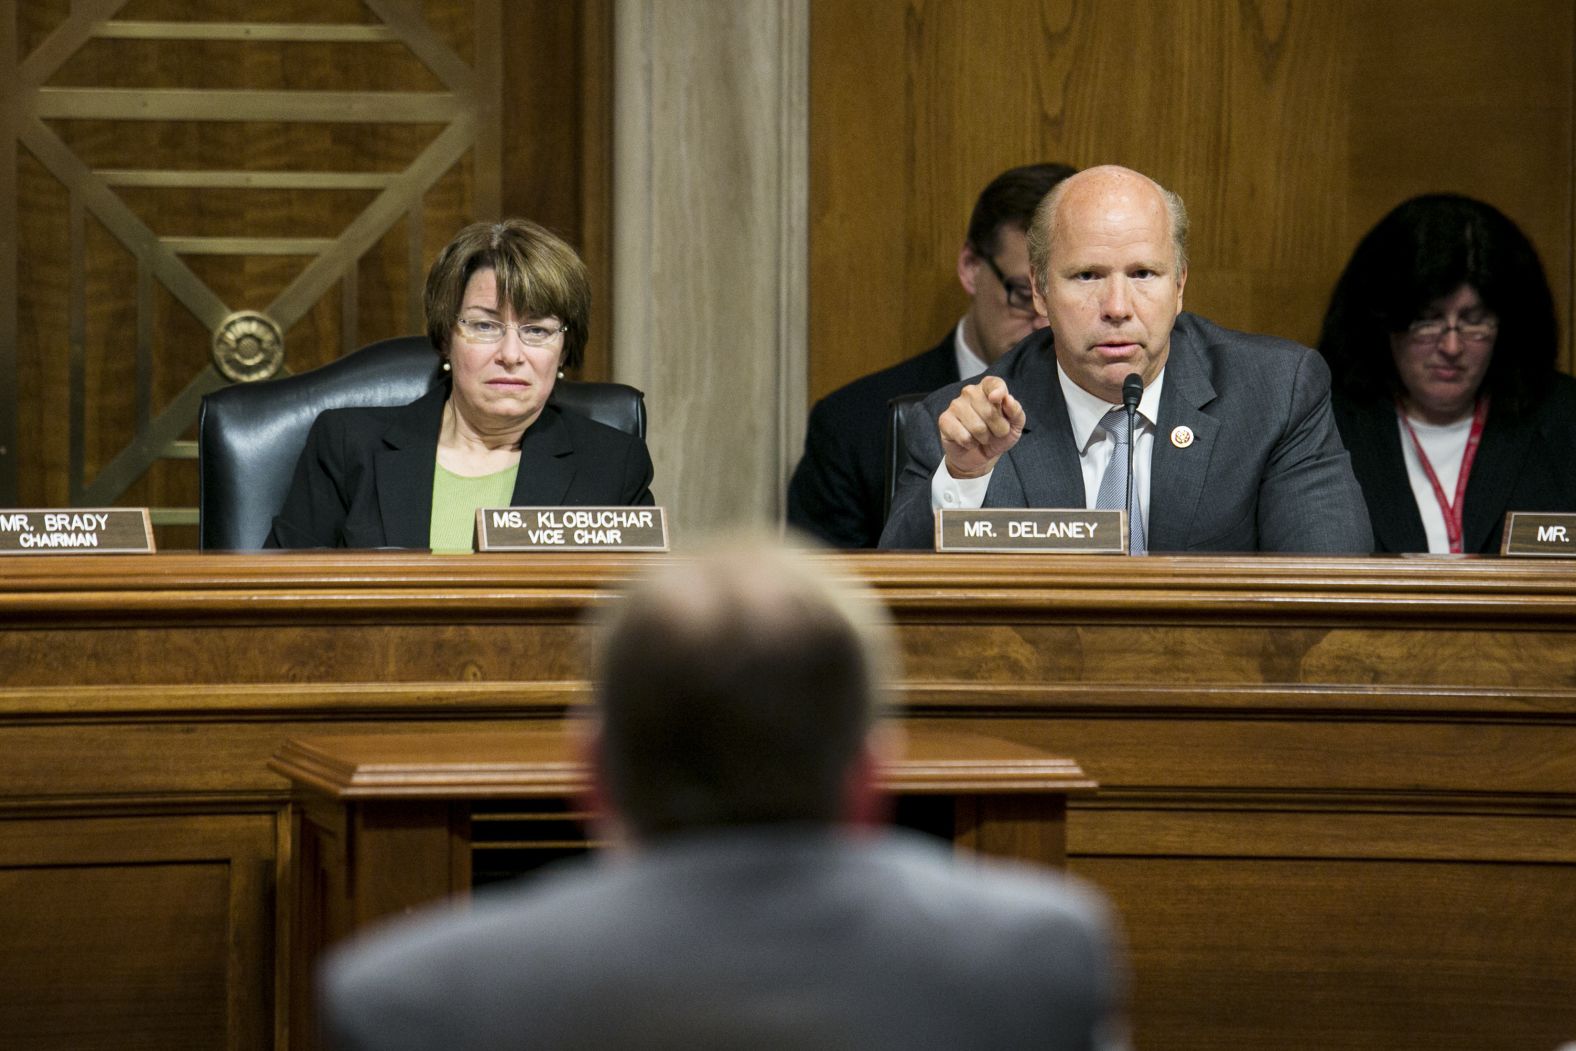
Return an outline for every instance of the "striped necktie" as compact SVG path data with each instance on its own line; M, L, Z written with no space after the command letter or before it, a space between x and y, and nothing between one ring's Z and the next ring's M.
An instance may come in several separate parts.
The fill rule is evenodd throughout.
M1102 419L1099 424L1113 439L1115 443L1111 458L1100 483L1095 508L1100 509L1121 509L1128 490L1128 450L1129 440L1126 408L1113 408ZM1130 554L1141 555L1147 553L1146 530L1140 507L1138 485L1131 486L1131 501L1129 506Z

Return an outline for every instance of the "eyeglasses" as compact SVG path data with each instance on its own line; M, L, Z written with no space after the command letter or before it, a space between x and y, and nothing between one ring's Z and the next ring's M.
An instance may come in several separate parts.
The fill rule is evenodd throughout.
M564 334L567 328L566 324L552 325L536 322L510 323L494 319L474 318L458 318L457 324L466 339L476 343L491 344L501 341L506 331L512 328L517 332L520 340L525 346L540 347L550 344L555 338Z
M1005 291L1008 308L1029 314L1035 311L1032 290L1027 286L1007 277L992 257L977 246L973 246L975 254L985 261Z
M1498 323L1496 318L1488 317L1478 321L1470 322L1458 320L1430 319L1413 322L1407 329L1407 337L1416 344L1427 345L1442 343L1448 332L1455 331L1462 344L1485 345L1493 341L1497 335Z

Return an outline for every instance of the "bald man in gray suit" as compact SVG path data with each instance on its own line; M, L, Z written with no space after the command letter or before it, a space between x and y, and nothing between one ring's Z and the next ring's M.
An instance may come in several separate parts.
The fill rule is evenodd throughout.
M958 856L944 842L876 826L878 757L893 739L876 718L893 652L876 603L799 554L748 546L668 565L618 605L600 653L599 726L587 747L612 849L533 881L483 895L466 911L444 911L401 924L334 955L324 968L323 1007L328 1035L340 1049L649 1048L1032 1048L1071 1051L1125 1046L1121 965L1107 908L1096 892L1054 872Z
M946 508L1123 506L1096 501L1109 468L1120 468L1114 490L1127 494L1135 551L1369 553L1373 543L1366 506L1333 420L1328 369L1313 350L1282 339L1231 331L1181 309L1187 274L1187 217L1179 197L1136 171L1103 165L1064 179L1040 204L1028 237L1035 304L1050 325L1024 339L978 379L936 390L923 405L934 425L910 428L908 456L881 541L882 548L929 548L934 544L934 511ZM1131 418L1124 410L1124 388L1130 375L1141 379L1142 392ZM1130 421L1132 473L1129 485L1127 469Z

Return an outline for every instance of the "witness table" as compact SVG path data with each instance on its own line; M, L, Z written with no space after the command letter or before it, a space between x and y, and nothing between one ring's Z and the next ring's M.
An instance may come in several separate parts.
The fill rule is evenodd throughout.
M290 903L295 1044L309 1041L309 966L322 947L375 919L471 889L478 868L505 876L594 844L584 836L578 804L588 787L572 729L516 732L344 736L291 739L269 765L295 785L290 890L282 899ZM925 730L909 735L905 756L888 767L882 779L908 823L949 838L961 848L1057 867L1065 861L1066 797L1089 794L1097 787L1072 760L1047 755L1030 747L966 732Z

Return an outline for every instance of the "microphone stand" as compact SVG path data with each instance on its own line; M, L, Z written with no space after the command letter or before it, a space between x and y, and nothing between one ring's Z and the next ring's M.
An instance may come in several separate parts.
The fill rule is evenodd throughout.
M1122 385L1123 404L1126 410L1128 432L1126 486L1124 508L1132 518L1133 512L1133 496L1137 407L1141 399L1144 384L1140 374L1132 373L1127 376ZM1129 521L1130 552L1131 550L1131 532L1133 523Z

